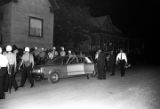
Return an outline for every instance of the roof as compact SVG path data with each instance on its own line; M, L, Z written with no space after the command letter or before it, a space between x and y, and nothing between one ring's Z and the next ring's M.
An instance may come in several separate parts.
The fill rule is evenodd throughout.
M101 16L103 17L91 17L89 18L89 22L93 24L95 26L101 28L103 25L106 19L106 16Z
M111 33L123 33L113 24L111 19L110 16L102 16L100 17L93 17L89 18L89 22L94 26L98 27L99 28L103 31L105 31Z
M0 0L0 6L1 6L8 3L12 1L13 0Z
M102 33L106 33L113 34L111 33L116 34L122 34L122 32L113 24L111 19L109 15L108 16L94 17L90 17L89 20L90 24L92 24L94 26L99 28L102 32Z

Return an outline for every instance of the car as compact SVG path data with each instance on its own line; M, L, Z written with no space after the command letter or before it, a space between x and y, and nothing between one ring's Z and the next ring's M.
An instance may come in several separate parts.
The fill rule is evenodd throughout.
M94 66L94 62L89 58L91 57L81 56L59 56L52 60L48 60L44 65L38 65L33 68L32 73L35 79L37 80L41 80L46 78L53 83L55 83L59 81L62 78L72 77L80 75L86 75L88 79L93 75L95 70Z

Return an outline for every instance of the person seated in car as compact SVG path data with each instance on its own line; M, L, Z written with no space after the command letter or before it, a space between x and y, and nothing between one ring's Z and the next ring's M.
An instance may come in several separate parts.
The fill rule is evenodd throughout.
M67 63L70 63L68 62L72 63L74 59L76 59L76 63L78 63L78 59L75 53L70 51L69 49L68 53L69 59L68 57Z

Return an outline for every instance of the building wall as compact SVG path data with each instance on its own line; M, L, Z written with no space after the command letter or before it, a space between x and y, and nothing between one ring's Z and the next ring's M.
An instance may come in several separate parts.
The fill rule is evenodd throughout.
M1 42L5 43L3 44L10 43L11 36L10 38L11 34L11 3L7 4L9 5L2 5L4 6L0 7L2 16L1 23L1 34L2 36L0 37L4 37L2 39L4 40Z
M53 44L53 25L54 16L52 12L50 12L50 4L48 0L19 0L16 3L12 2L8 4L7 5L7 12L4 12L10 14L9 16L6 16L6 18L4 22L8 22L6 21L10 20L10 25L6 26L10 28L11 29L6 29L10 31L9 40L10 38L10 44L14 45L14 44L19 47L23 47L27 46L32 47L36 46L39 47L43 47L48 48L52 46ZM43 19L43 37L35 37L29 36L29 16L38 18ZM3 33L5 36L5 37L7 36ZM4 28L6 28L5 26ZM10 18L7 18L8 17Z

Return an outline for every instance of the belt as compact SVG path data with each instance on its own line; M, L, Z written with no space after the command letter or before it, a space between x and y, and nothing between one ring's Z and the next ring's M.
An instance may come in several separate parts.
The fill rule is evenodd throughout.
M8 68L6 67L0 67L1 68Z
M120 61L126 60L124 59L120 59Z

